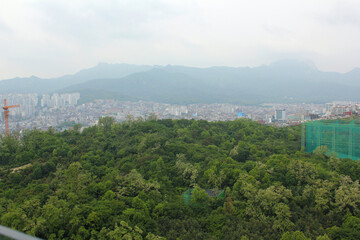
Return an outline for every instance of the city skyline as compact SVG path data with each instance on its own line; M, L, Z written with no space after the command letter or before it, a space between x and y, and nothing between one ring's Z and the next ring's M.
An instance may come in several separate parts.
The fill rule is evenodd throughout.
M337 101L324 104L304 103L265 103L257 105L248 105L224 103L202 104L174 104L146 101L119 101L112 99L100 99L82 104L77 104L80 97L80 93L70 93L34 94L12 94L0 95L0 100L7 99L9 104L20 104L19 108L12 109L10 112L10 130L33 129L47 130L50 126L61 131L67 129L78 123L84 127L96 125L100 117L111 117L118 122L126 121L129 119L136 121L143 121L154 116L158 119L191 119L211 121L232 121L241 118L245 118L257 121L261 124L275 124L275 126L282 127L299 124L316 119L335 119L348 117L360 114L360 102L351 102ZM4 117L2 113L0 116L0 124L4 125ZM0 134L5 130L0 127Z

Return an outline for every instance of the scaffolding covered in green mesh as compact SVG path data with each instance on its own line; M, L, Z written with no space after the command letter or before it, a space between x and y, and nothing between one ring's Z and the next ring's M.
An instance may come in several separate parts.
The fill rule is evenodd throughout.
M225 191L222 189L214 190L208 189L204 189L208 196L211 197L218 199L222 199L225 198ZM192 193L194 189L192 188L190 188L184 192L182 196L183 200L185 204L190 204L192 197Z
M191 200L191 197L193 189L191 188L189 188L189 189L185 191L182 197L183 197L183 200L185 204L190 204Z
M316 121L308 122L303 125L302 134L302 146L306 152L313 152L317 147L322 146L327 146L330 153L335 152L338 158L349 158L355 160L360 159L360 121L342 120L323 120L321 121Z

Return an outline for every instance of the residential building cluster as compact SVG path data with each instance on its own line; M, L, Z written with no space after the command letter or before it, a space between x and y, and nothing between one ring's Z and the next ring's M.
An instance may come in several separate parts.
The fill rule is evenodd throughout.
M259 105L241 105L221 103L207 104L195 104L181 105L141 101L133 102L127 101L105 100L96 100L93 102L82 104L77 104L80 97L79 93L56 93L43 95L31 94L16 94L0 95L0 99L2 102L5 97L8 101L8 105L15 104L20 104L20 108L11 109L10 114L10 128L12 131L16 130L37 128L45 130L52 127L62 130L71 127L74 123L79 123L84 127L96 124L100 117L110 116L115 118L119 122L129 119L146 119L154 115L159 119L201 119L209 121L225 121L243 118L251 119L263 124L272 124L278 126L284 126L298 124L305 121L316 119L330 119L342 117L350 114L356 114L360 112L360 104L356 103L341 103L337 102L324 104L308 104L304 103L295 104L266 103ZM0 124L4 124L3 115L2 115L0 120ZM4 132L4 128L0 128L0 132Z
M15 117L17 118L15 119L23 119L30 118L35 115L36 111L36 108L38 104L38 95L36 94L8 94L4 95L0 95L0 105L3 106L4 104L4 99L8 100L7 101L7 105L20 105L20 107L16 108L12 108L10 112L10 116ZM1 119L3 122L3 112L1 115Z
M327 103L326 106L326 111L325 116L333 117L336 116L349 116L355 114L355 115L359 115L360 113L360 103L350 102L334 102L330 103Z
M47 122L41 118L44 115L48 116L51 115L60 108L71 107L75 107L80 97L80 93L60 93L49 94L39 95L34 93L32 94L4 94L0 95L0 105L3 106L5 98L7 101L7 105L20 105L20 107L10 109L10 129L29 128L35 127L38 128L44 128L41 126L49 126L50 124L56 124L56 122ZM4 125L4 115L1 111L0 118L0 123ZM65 115L63 116L57 116L60 122L63 117L65 118ZM0 127L0 132L4 132L4 129ZM57 125L50 125L55 126Z
M41 107L45 107L54 108L66 106L75 106L80 98L80 93L65 93L61 94L55 93L53 94L43 94L41 97L40 103Z

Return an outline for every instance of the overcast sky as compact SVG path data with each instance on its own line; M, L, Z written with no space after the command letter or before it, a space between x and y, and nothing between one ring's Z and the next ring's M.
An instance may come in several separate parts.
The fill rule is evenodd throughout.
M311 60L320 70L344 72L360 66L360 0L169 0L73 0L69 1L45 0L0 0L0 79L35 75L41 77L53 77L76 72L81 69L93 66L99 62L167 65L168 64L206 67L215 65L240 66L256 66L273 62L277 60L287 58Z

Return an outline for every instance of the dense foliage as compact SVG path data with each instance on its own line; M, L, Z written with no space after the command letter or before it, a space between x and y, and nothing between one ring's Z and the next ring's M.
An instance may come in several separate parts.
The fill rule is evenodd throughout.
M97 126L86 128L82 132L77 124L72 130L62 132L30 130L18 138L12 137L0 139L0 224L46 239L243 239L360 239L360 165L357 161L342 160L324 155L325 149L320 149L313 154L307 154L300 151L300 127L282 128L261 125L248 119L225 122L213 122L189 120L130 120L120 124L114 122L112 118L102 118ZM224 189L226 198L220 199L209 196L204 189ZM194 188L190 204L183 203L182 195L188 188Z

